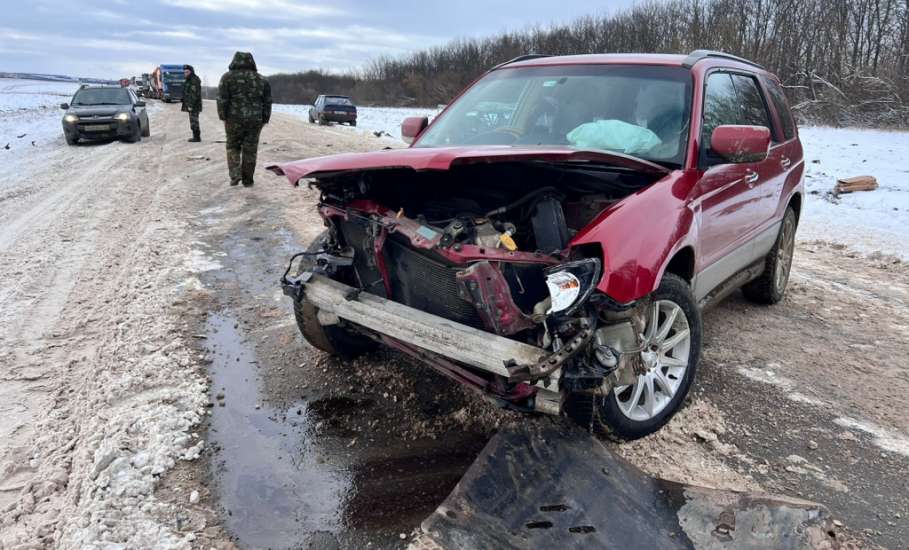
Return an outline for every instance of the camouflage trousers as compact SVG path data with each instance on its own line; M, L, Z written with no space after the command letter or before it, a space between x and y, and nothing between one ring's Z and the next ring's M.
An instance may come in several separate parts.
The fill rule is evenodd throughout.
M252 184L257 158L258 141L263 124L259 122L237 122L225 121L227 158L230 181L235 182L242 180L244 184Z
M189 117L190 128L194 135L199 134L200 130L199 115L200 115L199 111L188 111Z

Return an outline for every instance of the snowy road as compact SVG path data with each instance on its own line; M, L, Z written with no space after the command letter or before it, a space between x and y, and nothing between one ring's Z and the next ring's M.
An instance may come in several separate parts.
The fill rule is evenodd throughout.
M316 193L260 171L253 190L227 187L221 129L211 103L205 103L202 144L187 144L188 123L176 104L152 112L152 137L137 144L111 143L67 148L59 135L25 153L0 150L0 440L0 549L23 544L53 547L167 548L261 546L396 548L444 496L497 425L535 420L495 410L394 354L380 354L350 363L327 358L302 343L276 283L288 255L322 230L313 208ZM862 543L897 547L909 538L909 424L909 370L909 267L886 259L865 257L844 247L803 242L797 250L790 292L779 306L761 309L734 296L705 315L705 353L692 401L660 434L613 448L646 471L675 480L728 488L764 490L823 501ZM316 127L279 112L263 134L259 165L322 154L383 148L390 141L335 127Z

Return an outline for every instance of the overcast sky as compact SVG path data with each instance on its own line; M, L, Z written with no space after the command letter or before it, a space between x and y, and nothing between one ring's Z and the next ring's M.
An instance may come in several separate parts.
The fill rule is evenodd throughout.
M209 85L215 84L236 50L253 51L260 71L266 74L317 68L336 72L358 67L377 55L399 55L461 37L478 37L526 27L568 21L580 15L599 14L632 4L634 0L617 0L599 3L586 0L468 0L457 1L413 0L333 0L321 3L286 0L30 0L17 2L6 0L0 25L0 71L48 73L88 77L117 78L141 74L162 63L191 63Z

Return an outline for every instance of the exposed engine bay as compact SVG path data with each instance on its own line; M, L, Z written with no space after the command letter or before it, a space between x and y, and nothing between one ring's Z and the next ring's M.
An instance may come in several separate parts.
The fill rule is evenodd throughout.
M310 269L350 287L448 320L539 348L545 353L531 364L508 363L506 377L481 372L334 317L320 318L321 324L333 324L414 355L494 396L502 405L557 413L565 392L610 391L615 384L632 383L639 354L645 304L618 304L595 290L601 276L602 252L598 247L570 246L571 239L615 203L653 183L655 176L620 168L586 163L523 162L467 165L444 171L383 170L352 172L323 176L310 184L322 191L318 208L329 229Z

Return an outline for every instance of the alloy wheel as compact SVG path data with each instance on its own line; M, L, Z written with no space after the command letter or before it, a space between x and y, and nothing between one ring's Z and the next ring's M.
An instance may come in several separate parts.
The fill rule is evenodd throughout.
M774 281L777 291L781 292L786 286L790 272L794 248L794 223L791 218L787 216L784 220L780 236L780 241L777 253L778 257L775 266Z
M689 356L691 352L691 332L687 317L681 307L671 300L659 300L651 304L643 337L644 343L640 357L646 372L640 375L634 384L616 387L613 393L622 414L635 421L644 421L652 419L663 411L670 403L678 391L689 365Z

